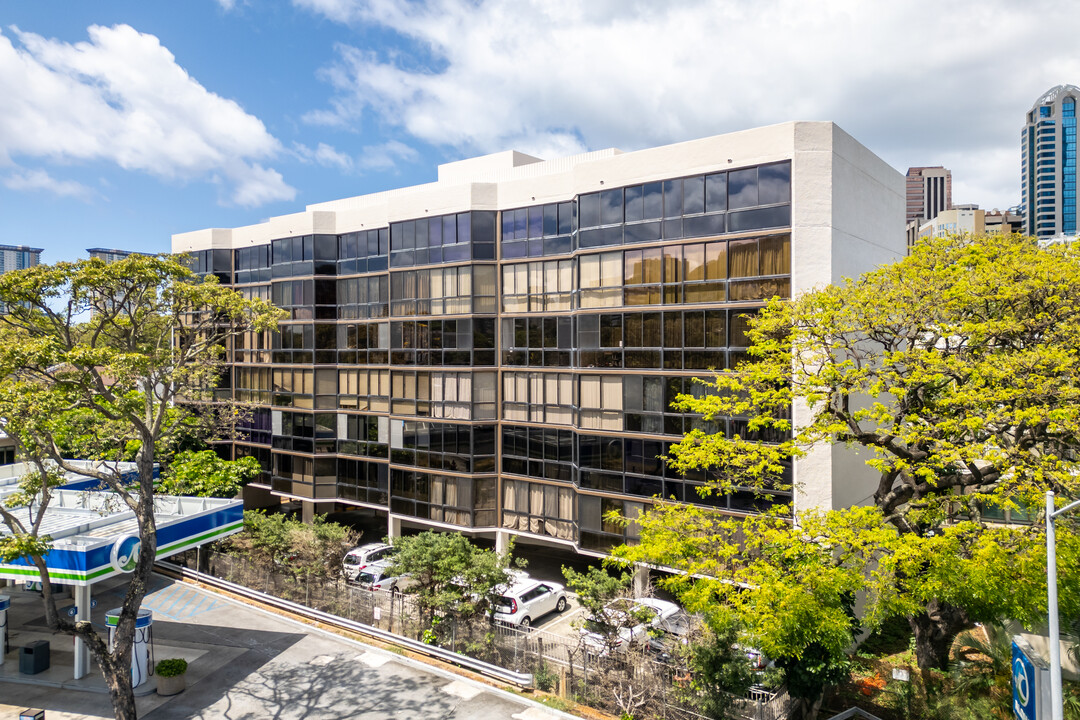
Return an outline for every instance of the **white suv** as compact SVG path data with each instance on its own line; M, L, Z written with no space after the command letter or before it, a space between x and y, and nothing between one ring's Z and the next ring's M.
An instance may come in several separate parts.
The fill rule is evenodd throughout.
M567 608L567 601L564 587L557 583L530 579L513 584L495 603L495 620L504 623L527 628L537 619L553 611L561 613Z
M349 582L356 582L358 574L369 565L380 560L387 558L393 548L389 545L384 543L371 543L350 550L343 558L342 563L343 575Z
M395 594L413 585L413 579L407 575L390 576L387 571L390 566L390 560L382 560L369 565L358 573L357 582L363 587L373 591L381 591Z

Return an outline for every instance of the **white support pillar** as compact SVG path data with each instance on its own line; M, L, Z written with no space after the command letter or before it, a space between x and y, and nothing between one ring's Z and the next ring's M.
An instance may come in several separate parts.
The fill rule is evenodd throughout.
M636 565L634 571L632 582L632 590L635 597L645 597L648 591L650 575L649 568L643 565Z
M511 534L505 530L500 530L496 531L495 544L495 550L499 555L508 551L510 547Z
M4 648L6 647L7 627L7 619L8 609L10 605L10 596L0 594L0 666L4 665Z
M90 654L86 642L80 636L74 636L74 679L80 679L90 674ZM73 588L76 610L76 621L91 621L91 585L77 586Z
M389 514L388 523L387 534L389 538L393 539L401 536L401 518Z

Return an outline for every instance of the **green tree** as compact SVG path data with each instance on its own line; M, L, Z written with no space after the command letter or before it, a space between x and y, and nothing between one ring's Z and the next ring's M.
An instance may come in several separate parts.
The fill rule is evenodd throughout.
M652 611L636 606L630 601L630 591L633 575L629 572L610 573L603 568L591 567L583 574L566 566L562 566L562 572L568 588L577 596L578 604L586 611L582 624L584 628L599 635L608 651L612 653L621 642L620 631L627 630L641 623L652 621Z
M509 551L501 554L477 547L461 534L425 531L416 535L395 537L391 540L394 550L389 571L392 575L407 574L414 582L402 591L414 598L419 608L431 622L437 614L473 617L490 611L499 588L511 582L510 570L513 564Z
M223 460L212 449L202 451L183 451L176 454L161 480L158 489L165 494L207 497L234 498L242 486L259 475L262 469L257 459L249 456L232 461Z
M865 491L877 516L855 509L825 512L825 523L834 529L821 538L835 548L860 547L854 566L820 558L825 579L842 570L845 581L831 590L812 578L805 579L836 620L825 629L831 648L843 624L834 610L849 591L867 590L865 622L871 625L894 613L907 617L915 636L917 660L922 668L946 668L953 637L971 621L1009 616L1030 622L1045 612L1045 566L1037 551L1043 541L1038 522L1030 527L1000 527L990 522L994 513L1038 508L1047 488L1068 499L1080 495L1080 371L1080 258L1074 245L1040 248L1033 239L1013 236L939 238L917 246L907 258L840 285L819 289L787 301L775 299L751 322L749 359L709 381L706 395L680 397L677 407L705 418L747 417L747 431L730 437L697 429L672 448L670 460L676 470L708 473L708 491L724 493L751 486L762 496L782 489L786 464L822 444L835 443L861 448L879 479ZM823 515L810 512L774 526L789 535L774 555L743 552L740 542L723 532L721 578L730 579L771 566L773 571L747 595L767 593L782 578L785 586L800 573L787 567L788 553L820 537L806 528ZM656 535L688 550L690 567L698 557L693 514L682 524L670 513L671 528L656 528ZM1059 558L1064 605L1075 605L1076 565ZM639 559L670 553L643 535ZM802 408L798 425L792 423L793 408ZM1014 593L1019 581L1030 591Z
M737 625L729 623L715 631L706 630L704 635L696 639L690 649L691 697L698 710L707 717L721 720L732 716L736 698L744 696L753 683L753 674L746 653L738 647L739 635Z
M204 404L221 374L224 345L239 332L272 330L281 314L263 300L245 300L240 293L218 286L213 278L202 280L174 259L135 255L111 265L95 260L40 266L0 275L0 300L9 311L0 318L0 428L16 441L20 455L35 469L23 481L24 512L13 513L15 502L0 507L0 516L10 533L0 540L0 556L27 558L41 572L46 622L53 631L64 632L84 639L106 680L117 719L136 717L131 684L130 661L136 614L145 594L156 552L156 527L153 513L154 471L158 447L191 430L192 422L208 433L219 416ZM142 545L124 599L112 649L87 621L77 622L59 614L43 556L49 540L39 531L55 487L50 467L94 478L114 492L136 520ZM91 468L70 465L61 446L71 432L70 414L99 420L101 430L93 451L112 461L134 445L138 479L133 485L122 478L115 464L107 461Z

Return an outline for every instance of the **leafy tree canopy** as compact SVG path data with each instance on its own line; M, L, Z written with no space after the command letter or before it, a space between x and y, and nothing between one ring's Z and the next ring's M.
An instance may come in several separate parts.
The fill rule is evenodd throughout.
M131 685L130 656L136 614L145 592L156 553L153 470L159 447L173 447L177 438L197 428L202 437L233 428L233 409L222 419L207 403L222 371L225 346L237 333L272 331L282 313L262 300L246 300L240 293L218 285L213 277L202 279L172 258L135 255L110 265L98 260L43 265L0 275L0 301L8 311L0 317L0 428L17 442L19 453L35 470L24 481L25 504L17 514L0 506L0 518L42 575L47 624L53 629L83 638L103 672L118 719L136 717ZM41 520L55 493L55 483L34 481L32 476L45 477L57 468L100 480L135 515L142 546L122 604L114 643L109 647L89 622L71 620L58 614L41 551ZM73 437L88 446L86 456L105 461L92 467L73 466L64 453ZM114 462L133 449L139 480L132 486Z
M159 486L159 491L167 494L227 498L235 497L242 486L259 475L263 469L254 457L244 457L234 461L223 460L212 450L198 451L182 451L175 456Z
M701 511L662 505L642 519L642 545L621 551L625 557L713 575L719 580L680 579L685 599L703 609L710 599L722 598L718 612L736 612L751 635L777 657L842 648L852 636L843 608L855 592L868 591L864 622L872 625L891 615L906 615L915 633L920 666L945 668L952 639L967 623L1006 615L1031 623L1045 613L1045 563L1039 511L1046 489L1066 498L1080 497L1080 302L1080 249L1066 244L1041 249L1033 239L1014 236L936 238L917 246L909 257L845 283L812 291L792 300L773 299L751 323L749 357L731 372L715 374L701 396L680 396L677 408L713 418L747 417L747 431L733 436L696 430L671 449L670 463L680 471L707 471L709 493L750 486L763 495L783 488L786 465L825 442L864 448L879 479L864 490L873 507L791 511L784 508L741 522ZM1065 522L1059 540L1063 608L1077 606L1076 534ZM998 525L1004 510L1036 520L1033 526Z
M453 613L463 617L470 617L489 611L500 588L512 582L509 572L513 565L509 551L501 554L477 547L462 534L425 531L415 535L394 537L391 542L394 548L389 571L392 575L407 574L415 582L403 592L412 595L422 611L433 617L435 613Z

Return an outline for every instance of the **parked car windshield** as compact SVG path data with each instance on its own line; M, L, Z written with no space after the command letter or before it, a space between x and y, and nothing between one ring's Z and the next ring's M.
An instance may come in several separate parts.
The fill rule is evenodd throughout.
M513 604L512 599L504 596L500 596L495 601L495 608L497 612L503 612L508 613L512 612Z
M358 580L362 583L372 583L376 582L379 578L379 574L371 572L361 572L358 576Z

